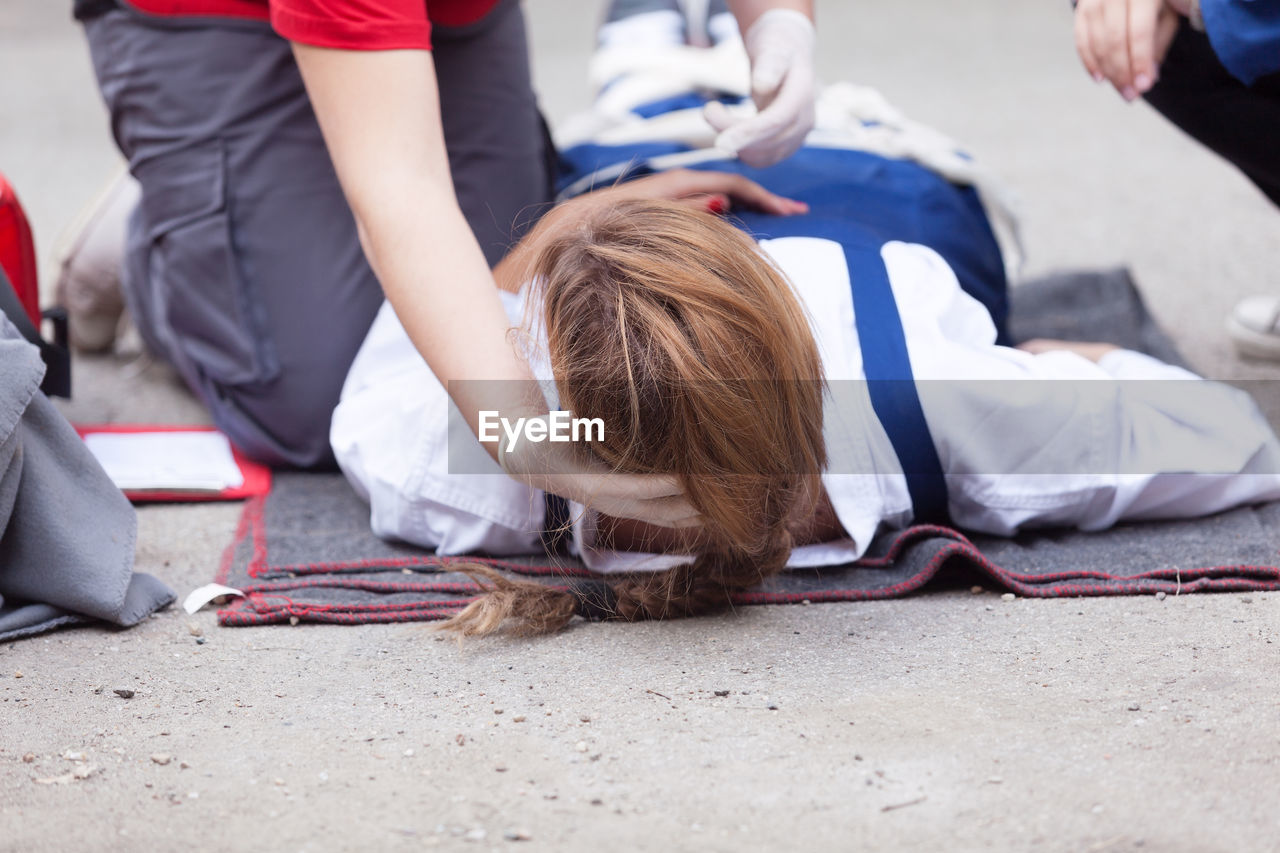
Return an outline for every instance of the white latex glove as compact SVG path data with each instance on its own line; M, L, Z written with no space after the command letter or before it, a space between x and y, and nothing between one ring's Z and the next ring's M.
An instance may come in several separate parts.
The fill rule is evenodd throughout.
M580 451L570 442L532 441L522 437L509 449L505 437L499 445L499 464L507 474L531 487L552 493L589 507L605 515L636 520L663 527L681 528L702 526L700 516L684 496L678 480L673 476L614 473L603 462ZM542 434L550 435L549 415L539 415L527 421L543 421L546 427Z
M794 153L801 145L814 123L815 72L813 59L815 32L810 18L795 10L773 9L762 14L745 34L744 43L751 62L751 87L757 115L738 119L720 102L710 102L704 110L705 119L719 132L715 146L736 153L742 161L753 167L762 167L774 164Z

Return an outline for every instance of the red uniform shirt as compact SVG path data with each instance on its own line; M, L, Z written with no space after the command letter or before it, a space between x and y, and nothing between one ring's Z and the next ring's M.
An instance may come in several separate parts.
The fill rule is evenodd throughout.
M223 17L270 21L273 28L286 39L320 47L366 50L404 49L430 49L431 25L458 26L477 21L490 11L498 0L126 0L130 5L142 12L160 16Z

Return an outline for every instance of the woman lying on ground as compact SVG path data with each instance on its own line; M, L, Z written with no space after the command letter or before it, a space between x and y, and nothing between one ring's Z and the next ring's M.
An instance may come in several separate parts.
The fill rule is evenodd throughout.
M947 522L963 529L1002 535L1045 524L1099 531L1122 520L1194 517L1280 496L1280 444L1248 395L1135 352L1106 345L1038 341L1017 349L998 345L990 313L963 290L947 262L927 246L889 240L870 254L828 238L831 223L802 216L777 220L793 232L823 233L756 241L696 199L672 201L686 173L674 172L583 196L554 209L500 268L508 309L543 376L554 376L559 408L604 421L603 437L584 448L620 471L677 475L704 524L679 532L595 515L578 505L571 507L572 551L608 581L561 591L484 572L490 591L446 625L465 634L487 633L503 625L524 633L556 630L576 614L630 620L687 616L725 607L731 595L787 567L837 565L860 558L878 530L919 523L921 498L908 475L921 467L894 434L911 426L876 406L876 383L863 381L878 354L866 348L870 327L860 295L868 259L883 264L899 312L874 318L875 328L900 322L914 382L926 428L944 476ZM450 473L446 394L413 349L391 310L384 306L350 374L332 431L335 453L354 486L371 502L374 532L448 553L538 554L549 521L542 494L495 475ZM743 181L733 184L739 196L769 198Z
M573 617L638 619L686 616L725 607L732 595L784 569L847 564L861 557L879 531L934 521L1001 536L1039 525L1101 530L1123 520L1189 518L1280 496L1280 444L1248 396L1142 354L1105 345L1042 341L1005 347L1005 263L974 184L982 179L972 160L940 134L905 118L871 90L838 83L820 95L816 131L797 155L771 169L753 170L715 150L703 107L733 109L748 87L730 72L740 52L729 15L713 15L703 27L714 47L697 50L675 3L615 3L591 69L601 93L565 157L573 166L564 190L609 185L638 165L660 172L675 159L721 172L669 171L580 196L554 209L496 270L517 337L555 406L604 426L578 449L621 471L677 476L702 526L672 531L600 515L505 478L476 444L388 306L383 307L348 377L330 435L336 456L355 488L370 501L373 531L448 554L540 555L566 526L569 551L606 579L558 590L481 571L490 590L446 626L464 633L555 631ZM540 445L521 438L514 459L537 473ZM732 220L714 215L734 202Z

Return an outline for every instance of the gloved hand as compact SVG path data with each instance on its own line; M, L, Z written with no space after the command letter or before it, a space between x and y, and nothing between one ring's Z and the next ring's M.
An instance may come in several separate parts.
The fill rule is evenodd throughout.
M501 467L511 477L533 488L544 490L584 505L608 516L637 520L662 527L681 528L702 526L699 514L684 496L679 481L673 476L614 473L604 462L585 453L572 442L533 441L528 439L529 422L542 420L545 429L537 430L548 436L553 433L547 414L527 418L524 437L509 447L506 439L499 443L498 460Z
M813 56L815 33L811 20L797 10L771 9L760 16L747 32L744 41L751 64L752 98L759 112L753 117L737 118L720 102L710 102L703 115L719 133L716 146L736 153L742 161L756 168L771 165L789 156L799 148L814 123L815 72Z

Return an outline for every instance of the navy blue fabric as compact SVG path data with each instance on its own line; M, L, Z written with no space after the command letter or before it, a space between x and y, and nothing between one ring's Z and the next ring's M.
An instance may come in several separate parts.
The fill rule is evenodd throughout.
M824 238L841 244L849 271L859 343L872 405L894 448L905 475L916 523L946 523L948 518L946 479L921 406L914 379L899 311L881 254L882 240L860 224L843 219L811 214L803 216L781 218L752 213L742 215L742 223L756 238L798 236Z
M862 152L833 149L805 148L781 164L758 170L735 160L704 162L693 168L739 173L782 195L809 203L812 216L786 219L735 211L752 232L764 237L781 235L780 228L797 237L807 222L822 218L854 228L882 243L894 240L923 244L937 251L953 269L962 288L985 306L996 324L999 344L1011 343L1007 330L1008 300L1004 266L999 247L975 190L955 185L920 165ZM684 150L681 146L663 142L620 146L582 145L564 152L564 168L559 186L562 190L585 175L610 166L628 164L623 180L651 174L648 158Z
M949 522L947 490L945 476L922 409L911 368L899 312L879 247L862 246L846 241L843 246L848 264L855 311L855 320L872 405L893 446L904 471L912 503L915 522L945 524Z
M1206 32L1221 63L1237 78L1249 86L1260 77L1280 71L1280 0L1202 0L1201 7Z

